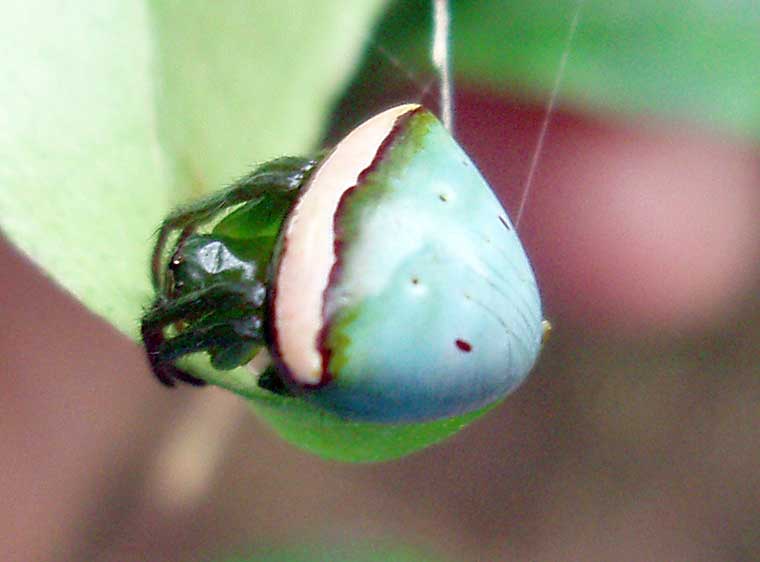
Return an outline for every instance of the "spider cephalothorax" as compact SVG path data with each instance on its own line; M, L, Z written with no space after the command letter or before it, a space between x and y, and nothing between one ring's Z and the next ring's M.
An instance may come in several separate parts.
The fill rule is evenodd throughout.
M433 115L416 104L391 108L357 127L328 154L318 159L282 158L266 164L216 196L170 215L160 230L153 260L153 279L157 297L143 319L143 336L153 372L170 387L177 380L200 385L203 381L175 366L175 360L193 352L207 351L215 368L230 369L247 363L265 346L273 357L273 368L258 379L260 386L272 391L297 393L322 408L349 419L392 423L438 419L482 408L503 398L525 378L537 358L543 332L540 300L531 267L507 214L469 158ZM177 240L170 257L165 256L166 241L177 231Z

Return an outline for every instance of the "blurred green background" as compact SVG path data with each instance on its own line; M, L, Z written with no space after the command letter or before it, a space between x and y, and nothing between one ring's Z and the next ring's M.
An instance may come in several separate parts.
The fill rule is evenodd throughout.
M151 380L139 348L80 306L4 241L0 247L6 272L0 277L0 380L2 405L0 483L5 498L0 559L11 561L223 560L227 552L253 560L347 559L428 560L638 560L741 561L760 558L760 155L758 145L760 102L760 8L756 2L584 2L560 92L520 231L535 267L554 334L533 376L504 405L449 441L399 461L365 467L326 462L293 448L248 414L240 400L217 390L164 392ZM457 135L514 217L577 3L493 1L452 3ZM427 1L388 2L371 37L339 20L320 34L345 32L361 38L362 59L340 99L321 93L334 107L323 134L333 140L368 115L401 100L422 100L436 108L434 75L427 57L430 17ZM177 146L176 178L193 177L194 154L216 155L206 173L217 180L235 157L197 122L185 127L182 115L217 115L216 127L231 135L248 86L242 83L226 109L224 93L183 95L185 105L163 114L169 141ZM250 142L259 159L315 142L322 124L313 122L313 138L283 140L263 122ZM255 74L259 43L238 53L232 39L209 60L242 60L239 71ZM298 123L307 107L286 111L311 93L295 88L273 116ZM170 49L159 72L181 91L181 76ZM219 28L212 10L189 18L196 33ZM179 4L154 2L156 25L182 13ZM334 61L323 56L307 65L312 73L332 72ZM207 61L195 78L233 76L238 67L219 73ZM279 66L287 84L305 74L288 63ZM220 42L191 42L202 61ZM262 22L272 35L294 18ZM387 550L395 543L413 545L414 550ZM271 545L313 545L279 551Z

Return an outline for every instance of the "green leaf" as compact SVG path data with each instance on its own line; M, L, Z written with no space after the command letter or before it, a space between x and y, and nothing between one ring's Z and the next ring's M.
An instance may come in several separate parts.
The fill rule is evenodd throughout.
M275 156L311 151L320 135L329 109L363 47L364 33L383 2L282 1L134 1L70 2L42 1L9 4L0 20L0 66L5 72L0 87L0 223L3 233L54 279L96 313L135 339L142 310L153 298L147 270L155 230L169 210L185 199L202 195L245 173L252 165ZM251 377L243 370L224 374L195 363L192 370L245 396L259 416L267 420L283 437L312 452L338 460L367 461L399 457L446 437L480 414L428 424L401 426L350 423L319 411L301 400L278 397L262 391L250 393L229 383L237 377Z
M760 72L756 69L760 54L760 2L722 2L714 0L642 0L635 2L619 0L483 0L478 2L452 0L452 58L459 85L471 83L494 90L505 90L543 104L553 86L576 8L581 4L577 29L568 57L560 92L560 103L590 111L608 113L612 111L631 115L646 114L697 121L733 132L760 137ZM399 60L388 65L386 53L371 50L355 85L365 91L384 87L393 82L410 82L406 72L429 70L428 51L430 20L427 0L403 0L395 2L378 28L374 41ZM356 98L355 90L347 95Z
M156 134L156 84L150 15L141 2L36 2L8 2L0 19L0 66L5 74L0 84L1 119L0 132L0 223L4 234L65 288L128 335L136 335L140 309L151 299L146 267L151 235L171 204L169 188L171 177L169 159Z
M136 338L140 312L153 299L147 271L153 234L167 212L182 200L214 190L249 170L252 165L278 155L313 151L329 110L363 46L364 34L382 4L381 0L357 3L304 0L230 1L209 3L202 0L70 2L38 0L9 3L0 19L0 107L0 226L4 234L59 283L91 309L128 335Z
M226 0L220 3L201 0L155 0L150 3L158 55L156 63L159 80L157 115L163 144L171 154L179 180L176 184L180 199L196 197L237 179L255 164L285 155L298 155L315 150L333 103L350 77L365 45L370 26L379 15L383 0L354 3L331 0Z
M756 2L717 2L713 0L642 0L634 2L592 0L583 4L576 35L572 45L562 86L563 98L570 103L627 112L656 112L669 117L678 116L715 124L735 131L760 135L760 75L757 71L757 61L760 57L760 5ZM461 2L459 46L455 57L463 62L459 69L465 79L484 79L498 86L520 84L525 88L547 91L552 87L577 1L517 3L493 0L475 10ZM486 48L489 43L497 48Z

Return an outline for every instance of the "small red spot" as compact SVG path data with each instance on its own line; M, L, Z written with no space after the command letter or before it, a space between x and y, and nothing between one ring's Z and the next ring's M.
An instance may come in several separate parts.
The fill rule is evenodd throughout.
M472 345L468 342L464 340L458 338L455 342L456 346L462 351L466 352L470 352L472 349Z

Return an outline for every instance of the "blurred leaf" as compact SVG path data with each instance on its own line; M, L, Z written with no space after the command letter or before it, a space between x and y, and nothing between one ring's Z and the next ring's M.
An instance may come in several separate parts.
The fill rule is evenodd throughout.
M303 154L315 149L334 101L341 93L360 58L370 26L380 14L385 0L352 3L329 0L226 0L222 3L199 0L151 0L153 21L158 49L157 75L160 79L157 114L162 141L179 171L178 197L196 196L237 179L253 165L279 156Z
M0 23L0 66L5 74L0 84L0 224L5 235L49 274L93 310L134 337L141 309L150 299L146 267L151 235L170 205L168 156L156 137L156 81L153 71L153 39L149 16L142 2L63 2L47 1L6 3Z
M364 38L362 32L377 13L381 1L344 4L329 1L281 0L208 3L200 0L73 2L40 0L8 4L0 21L0 67L4 72L0 93L0 225L4 234L85 305L134 338L142 308L151 301L148 267L152 236L165 214L181 200L213 190L246 172L252 165L276 155L311 151L318 140L328 109L345 81Z
M760 57L760 3L754 0L723 2L716 0L643 0L638 2L590 0L483 0L478 2L452 0L452 27L453 63L460 85L468 83L517 94L542 103L553 86L576 7L582 3L577 30L568 59L560 95L561 103L593 111L658 114L668 118L685 118L760 138L760 73L756 64ZM396 0L378 28L373 42L378 48L370 50L348 99L357 99L357 90L374 92L396 82L409 84L415 79L416 96L429 79L430 3L426 0Z

